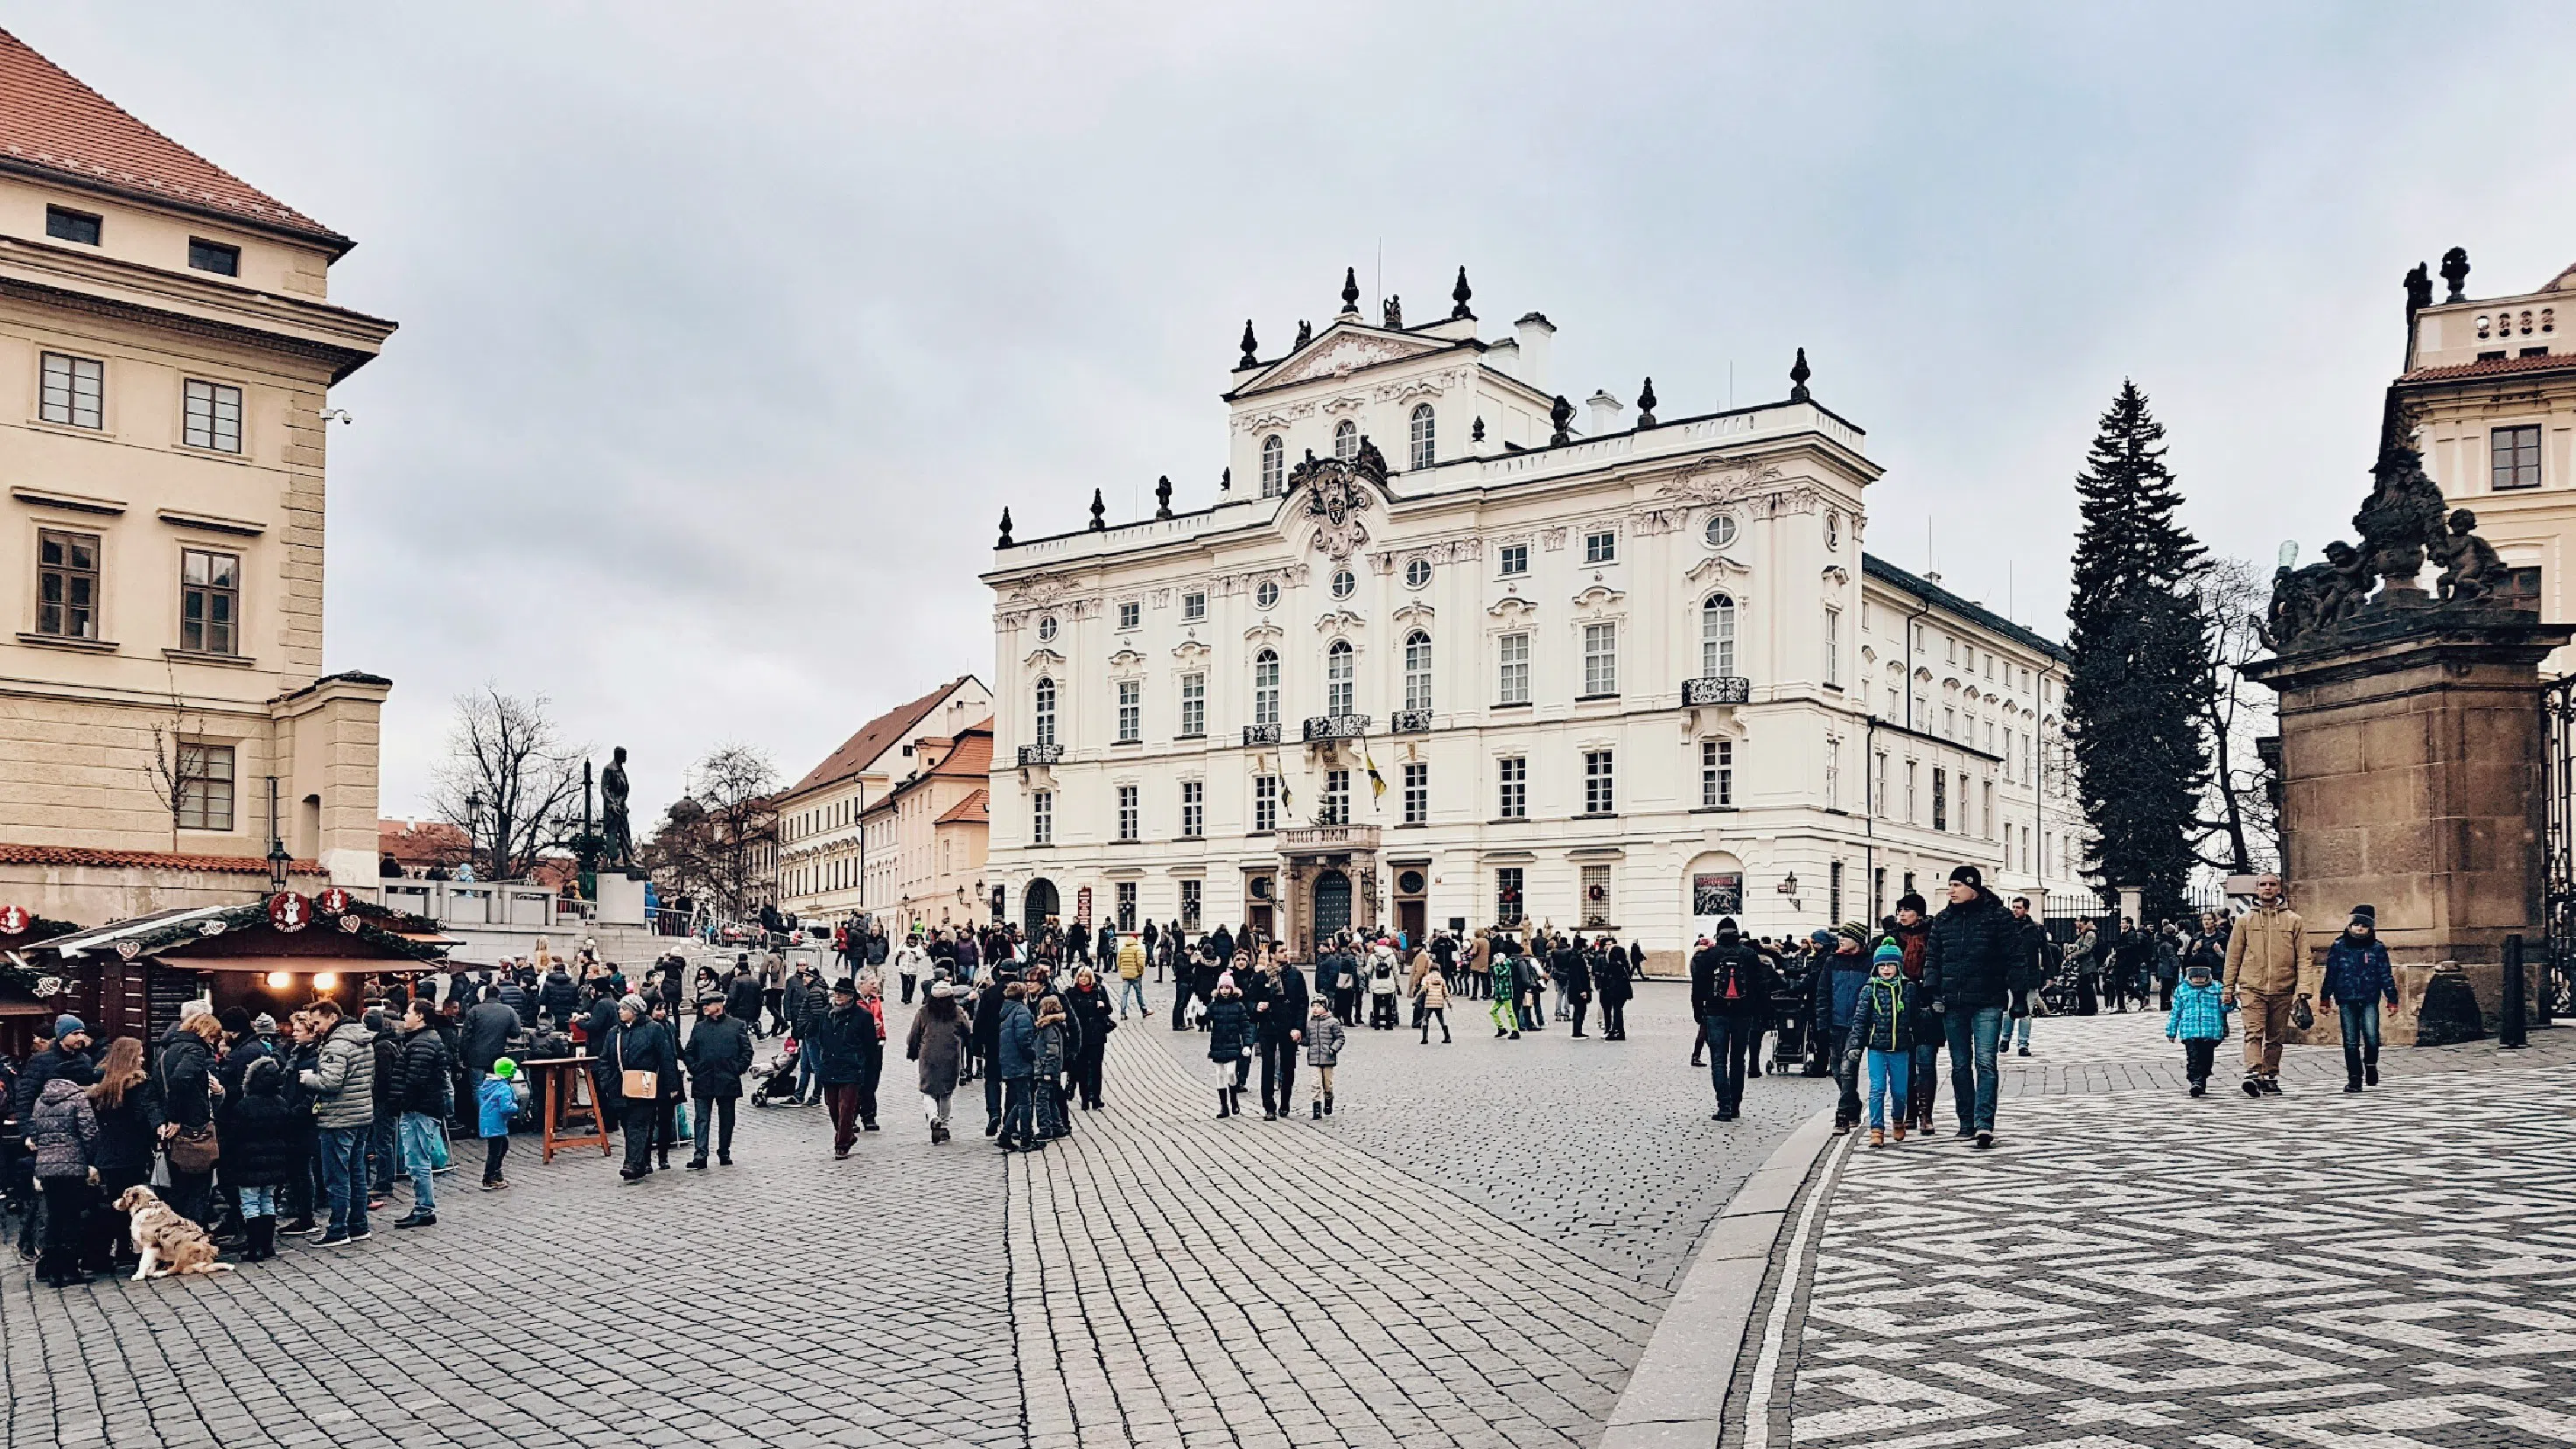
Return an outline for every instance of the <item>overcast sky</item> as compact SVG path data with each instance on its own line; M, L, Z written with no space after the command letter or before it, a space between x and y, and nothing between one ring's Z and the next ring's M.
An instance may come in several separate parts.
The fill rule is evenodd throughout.
M2076 471L2100 409L2133 376L2168 426L2192 526L2220 552L2259 559L2342 531L2365 486L2382 389L2401 357L2403 271L2466 245L2475 296L2530 290L2576 259L2575 93L2557 78L2576 34L2570 6L1433 5L294 4L25 6L4 23L142 119L361 243L333 272L334 299L402 324L383 355L333 395L356 419L332 434L327 664L388 674L383 809L417 812L462 690L548 696L573 739L633 750L638 806L659 811L689 761L725 741L757 744L793 779L870 715L953 674L992 675L986 551L1005 503L1026 537L1078 526L1097 485L1114 521L1138 516L1167 472L1180 509L1210 502L1225 455L1222 389L1246 314L1273 353L1300 319L1331 316L1343 267L1429 311L1466 264L1490 336L1533 308L1557 322L1556 383L1574 399L1653 376L1668 417L1782 396L1793 349L1807 348L1818 398L1863 427L1886 477L1871 490L1868 548L2053 633L2062 625Z

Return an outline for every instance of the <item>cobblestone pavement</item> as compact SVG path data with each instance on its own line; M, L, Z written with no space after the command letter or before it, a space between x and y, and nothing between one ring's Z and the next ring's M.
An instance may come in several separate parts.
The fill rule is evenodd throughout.
M2008 1449L2250 1449L2281 1444L2346 1449L2540 1449L2576 1441L2576 1167L2566 1152L2576 1031L2535 1032L2530 1052L2499 1053L2492 1042L2387 1052L2381 1088L2345 1095L2339 1051L2292 1049L2282 1099L2252 1102L2237 1093L2226 1055L2210 1098L2187 1099L2158 1022L2111 1017L2040 1024L2051 1059L2015 1060L2021 1092L1998 1119L2000 1149L1982 1154L1948 1139L1873 1150L1849 1140L1832 1153L1775 1257L1775 1275L1738 1363L1744 1449L1921 1449L1970 1443ZM2153 1090L2121 1089L2139 1073L2155 1080Z

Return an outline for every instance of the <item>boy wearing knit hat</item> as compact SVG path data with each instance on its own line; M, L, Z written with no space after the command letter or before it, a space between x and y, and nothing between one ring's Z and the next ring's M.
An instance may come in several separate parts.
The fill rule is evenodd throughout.
M1908 1125L1907 1096L1910 1087L1915 1016L1911 985L1902 975L1903 951L1892 938L1883 939L1872 955L1872 973L1861 991L1846 1046L1863 1052L1869 1084L1870 1146L1884 1146L1887 1098L1893 1095L1896 1115L1895 1141L1904 1142Z

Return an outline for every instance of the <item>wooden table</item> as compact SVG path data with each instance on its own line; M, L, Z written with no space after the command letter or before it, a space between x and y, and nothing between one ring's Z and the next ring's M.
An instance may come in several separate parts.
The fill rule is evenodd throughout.
M520 1062L521 1073L534 1073L538 1079L537 1093L540 1102L541 1162L550 1163L558 1148L597 1145L605 1157L611 1150L590 1069L596 1058L585 1055Z

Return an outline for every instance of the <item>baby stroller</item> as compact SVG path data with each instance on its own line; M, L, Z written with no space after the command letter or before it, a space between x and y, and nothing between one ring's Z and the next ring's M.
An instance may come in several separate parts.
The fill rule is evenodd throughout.
M798 1093L797 1053L800 1045L791 1039L786 1043L783 1052L763 1071L762 1078L751 1099L751 1105L756 1108L796 1103Z

